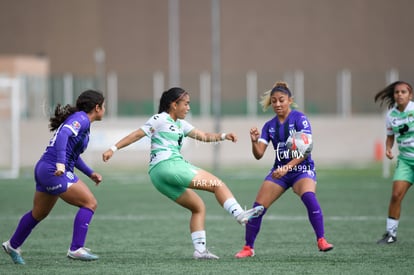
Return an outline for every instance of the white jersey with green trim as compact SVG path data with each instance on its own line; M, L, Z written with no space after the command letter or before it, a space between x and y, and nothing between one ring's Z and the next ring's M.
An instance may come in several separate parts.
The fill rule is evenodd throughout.
M152 116L141 128L151 140L151 147L149 169L153 168L159 162L169 159L179 158L183 159L180 151L183 144L183 138L187 136L189 132L195 128L191 124L184 120L177 119L175 122L168 113L164 112Z
M400 156L404 157L413 158L414 156L414 102L410 101L403 112L401 112L395 107L389 110L386 117L386 134L392 136L390 135L395 135L399 150Z

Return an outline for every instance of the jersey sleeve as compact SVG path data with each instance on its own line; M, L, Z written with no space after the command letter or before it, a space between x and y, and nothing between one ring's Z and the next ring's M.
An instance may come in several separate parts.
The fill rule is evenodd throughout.
M74 166L87 176L90 177L92 175L93 171L83 160L80 156L79 156Z
M192 124L191 124L188 122L184 120L181 120L181 126L185 137L186 136L195 128Z
M305 114L301 114L297 116L295 123L295 127L297 132L303 132L311 135L312 133L311 125L308 119Z
M391 118L390 114L392 109L387 113L386 118L386 123L385 121L386 130L386 134L387 136L391 136L394 135L394 134L391 123Z
M146 123L140 127L144 132L146 135L146 136L150 137L156 128L158 123L159 123L161 118L159 114L155 115L154 115L149 119L148 119Z
M69 137L74 134L73 133L69 128L65 127L61 127L56 134L52 146L54 146L56 151L57 157L57 163L61 163L65 164L66 162L66 150L67 144Z
M86 121L79 116L73 115L75 116L73 116L67 120L63 126L63 127L68 129L72 132L74 136L77 136L81 130L81 128L89 127L89 123ZM89 122L89 120L87 121Z
M271 139L270 132L269 133L270 122L266 122L262 128L261 135L258 141L266 144L270 144L269 143Z

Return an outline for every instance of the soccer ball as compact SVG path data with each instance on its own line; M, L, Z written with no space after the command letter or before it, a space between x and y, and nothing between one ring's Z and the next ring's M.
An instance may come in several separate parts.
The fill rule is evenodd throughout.
M312 136L309 134L301 132L296 132L291 135L288 138L286 142L286 146L290 151L292 158L299 158L308 156L311 152L313 148L313 145Z

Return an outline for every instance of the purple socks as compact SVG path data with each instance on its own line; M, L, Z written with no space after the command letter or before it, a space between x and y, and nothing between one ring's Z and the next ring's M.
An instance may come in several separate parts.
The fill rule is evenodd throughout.
M91 209L85 208L80 208L78 211L74 221L73 232L72 242L70 248L71 251L75 251L79 248L84 246L86 238L88 231L88 227L94 213Z
M39 222L33 218L31 210L24 215L22 217L11 239L10 238L10 243L11 247L16 249L17 248L21 246L30 234L32 230Z
M313 228L316 235L317 240L322 237L324 237L324 229L323 216L322 211L316 197L315 193L311 192L307 192L303 194L301 198L306 208L307 208L309 220Z
M254 243L257 236L260 230L261 225L263 216L266 213L267 209L265 208L263 212L260 216L256 218L252 218L246 225L245 237L246 245L250 246L252 248L254 247ZM261 205L260 204L256 202L253 204L253 208L259 205Z
M70 250L74 251L79 248L84 246L89 224L93 216L94 212L87 208L80 208L78 211L74 221L73 234ZM12 248L17 248L21 246L30 234L32 230L39 222L32 217L32 210L23 215L13 235L10 240L10 244Z
M301 199L303 202L308 212L308 217L311 224L314 230L317 239L324 237L324 229L323 216L322 211L316 197L315 193L311 192L307 192L302 195ZM267 211L266 207L263 212L260 216L256 218L252 218L246 225L246 229L245 236L246 245L254 249L254 243L257 236L260 230L261 225L263 216ZM253 205L253 207L260 205L259 203L255 202Z

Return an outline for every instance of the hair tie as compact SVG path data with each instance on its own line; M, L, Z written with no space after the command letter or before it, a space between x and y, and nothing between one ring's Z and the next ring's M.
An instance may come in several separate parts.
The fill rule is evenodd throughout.
M278 85L273 88L272 89L270 94L272 95L273 93L278 91L282 92L286 94L290 97L291 97L291 93L289 89L286 87L279 85Z
M174 102L177 102L181 100L184 96L188 94L185 90Z

